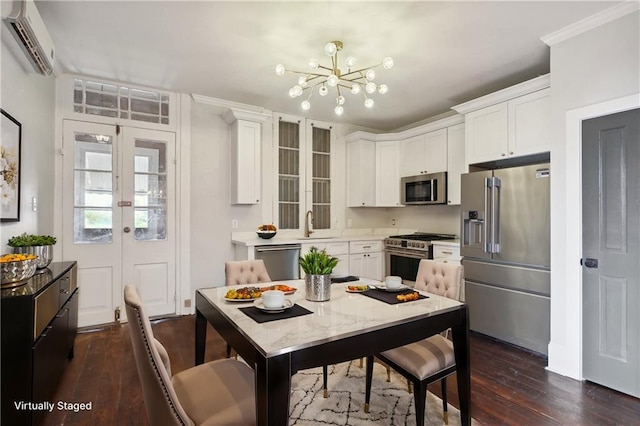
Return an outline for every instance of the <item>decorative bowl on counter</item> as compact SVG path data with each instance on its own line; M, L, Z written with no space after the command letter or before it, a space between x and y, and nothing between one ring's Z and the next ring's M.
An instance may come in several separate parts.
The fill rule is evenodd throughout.
M15 254L7 254L0 257L1 283L3 287L7 286L18 285L32 277L35 273L38 260L37 256L33 255Z
M261 238L265 239L269 239L274 237L276 235L277 231L257 231L257 235Z
M37 256L36 269L42 269L47 267L51 262L53 258L53 245L43 245L39 246L15 247L13 249L14 253L31 254Z
M265 224L258 226L258 228L257 235L261 238L265 239L269 239L274 237L277 233L277 229L275 225L271 224Z

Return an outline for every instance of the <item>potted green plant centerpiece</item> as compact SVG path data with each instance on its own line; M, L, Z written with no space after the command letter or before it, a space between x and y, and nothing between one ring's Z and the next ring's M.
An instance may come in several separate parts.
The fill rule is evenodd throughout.
M308 253L299 259L299 264L305 274L305 280L306 292L305 299L312 301L325 301L330 299L331 289L331 282L330 275L338 262L338 259L327 254L325 250L319 250L314 245Z
M8 245L13 248L14 253L18 253L33 254L37 256L36 263L36 269L43 269L47 267L53 258L53 246L56 242L56 238L48 235L37 235L26 233L9 238Z

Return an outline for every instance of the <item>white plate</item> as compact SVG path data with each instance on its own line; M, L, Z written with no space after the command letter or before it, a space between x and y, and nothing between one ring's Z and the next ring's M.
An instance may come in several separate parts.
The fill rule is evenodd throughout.
M293 303L289 299L285 299L284 302L284 306L277 308L268 308L264 306L262 298L259 298L253 302L254 306L259 309L265 312L270 313L278 313L290 308L293 307Z
M253 302L259 299L259 298L241 299L232 299L224 297L224 300L230 302Z
M384 285L376 285L376 288L388 292L399 292L407 289L409 287L407 287L403 285L397 288L388 288Z

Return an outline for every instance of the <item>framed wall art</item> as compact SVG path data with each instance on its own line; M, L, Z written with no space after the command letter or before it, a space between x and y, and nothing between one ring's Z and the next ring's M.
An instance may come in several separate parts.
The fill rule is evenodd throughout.
M18 121L5 111L0 109L2 114L1 119L0 160L0 222L14 222L20 220L20 180L21 140L21 125Z

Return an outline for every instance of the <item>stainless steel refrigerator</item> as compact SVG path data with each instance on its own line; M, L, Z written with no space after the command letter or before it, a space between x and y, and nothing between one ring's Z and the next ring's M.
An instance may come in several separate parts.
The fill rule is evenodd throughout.
M461 202L461 251L465 280L465 301L469 306L471 329L496 338L546 355L550 332L550 164L539 164L525 166L474 172L462 175Z

